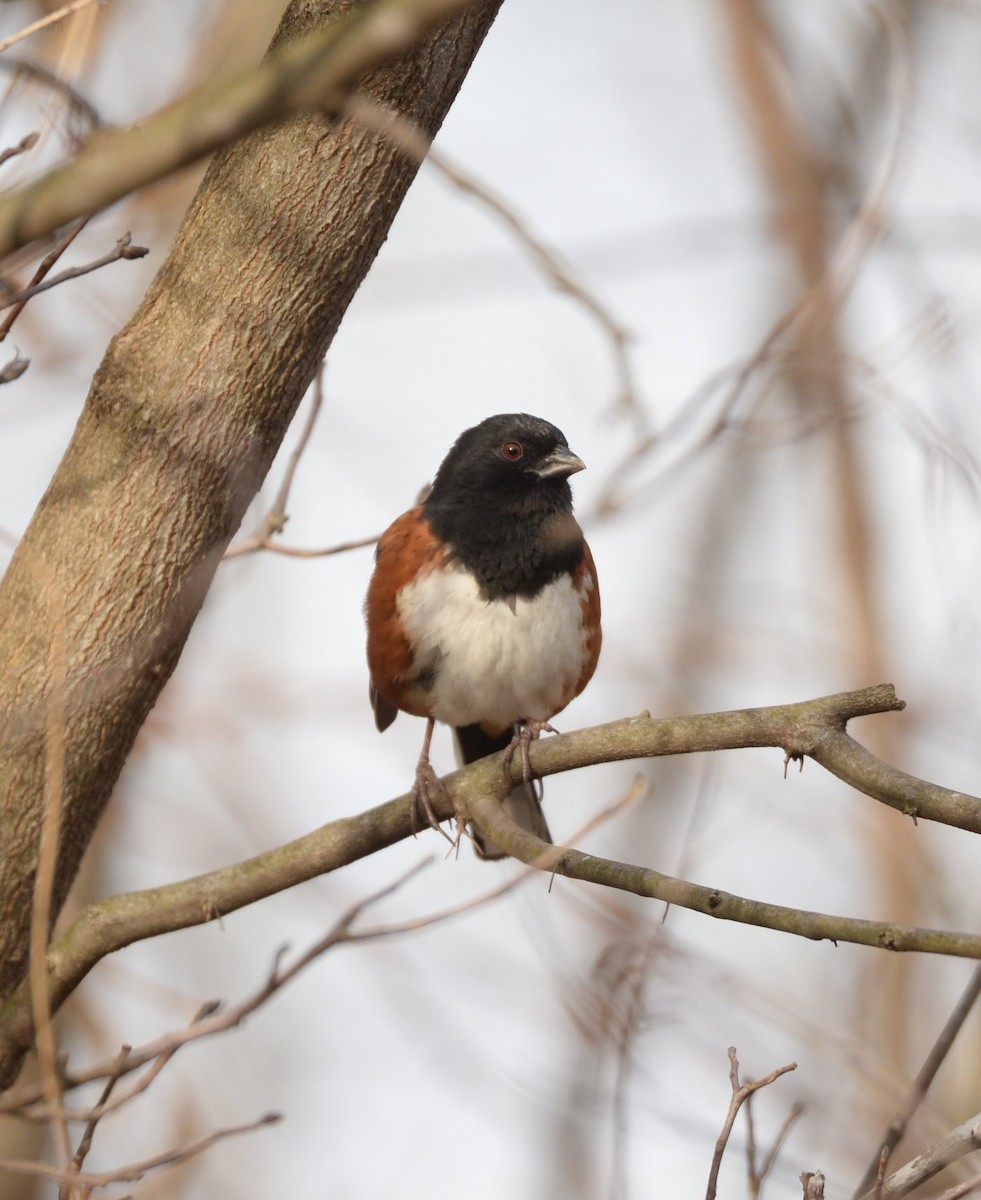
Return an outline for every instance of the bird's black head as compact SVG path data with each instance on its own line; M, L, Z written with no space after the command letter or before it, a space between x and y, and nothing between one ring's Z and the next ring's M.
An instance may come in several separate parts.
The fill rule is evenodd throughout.
M572 514L572 498L568 478L586 465L570 450L564 434L552 424L535 416L520 414L498 414L463 432L446 456L423 507L434 530L477 575L488 595L532 594L562 570L574 567L582 554L582 534Z
M494 415L461 434L439 468L428 503L476 501L505 509L537 508L540 499L550 508L557 500L571 505L571 491L567 482L570 475L584 468L585 463L570 451L565 437L559 429L545 420L521 413Z

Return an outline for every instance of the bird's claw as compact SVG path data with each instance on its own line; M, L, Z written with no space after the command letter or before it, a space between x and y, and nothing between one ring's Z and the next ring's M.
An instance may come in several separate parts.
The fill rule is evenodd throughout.
M439 816L434 806L431 793L445 799L447 794L444 786L429 762L420 762L417 766L411 794L410 822L413 838L422 829L428 826L436 830L453 845L455 840L441 827Z
M547 721L520 722L510 743L504 752L503 771L506 781L510 781L511 765L516 752L520 751L523 783L534 794L535 777L530 764L530 746L533 741L538 740L543 732L556 733L554 727Z

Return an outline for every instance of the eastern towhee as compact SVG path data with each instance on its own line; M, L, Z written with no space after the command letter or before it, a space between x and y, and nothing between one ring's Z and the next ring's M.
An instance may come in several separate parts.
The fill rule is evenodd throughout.
M371 700L378 729L384 732L400 710L429 719L413 787L414 803L433 817L427 789L437 781L428 757L435 720L452 725L464 764L520 743L527 776L505 802L512 819L545 840L551 839L527 773L527 744L584 688L594 672L601 645L600 600L593 558L574 515L569 477L585 467L556 426L528 414L500 414L464 431L445 457L427 498L397 519L380 538L365 606ZM503 857L499 848L476 837L483 857Z

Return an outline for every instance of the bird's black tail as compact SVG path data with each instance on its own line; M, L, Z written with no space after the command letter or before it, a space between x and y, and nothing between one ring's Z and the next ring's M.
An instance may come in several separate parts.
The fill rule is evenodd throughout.
M505 799L503 806L508 816L520 826L546 842L551 842L552 838L541 809L541 781L533 781L529 784L519 783ZM505 750L513 740L510 731L499 735L489 735L478 724L453 728L461 765L466 765L492 754ZM496 844L485 839L471 827L474 844L481 857L492 860L507 857L506 852Z

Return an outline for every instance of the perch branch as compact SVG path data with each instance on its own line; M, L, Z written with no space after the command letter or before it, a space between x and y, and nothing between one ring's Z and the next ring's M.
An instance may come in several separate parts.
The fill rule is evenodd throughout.
M903 812L977 832L981 831L981 799L921 781L880 762L845 734L849 718L903 709L890 684L794 704L655 720L647 714L540 741L532 747L532 767L542 777L603 762L744 747L782 748L788 762L808 755L859 790ZM303 837L238 864L166 886L111 897L88 906L49 950L47 963L51 1008L54 1012L100 959L136 941L206 922L365 857L413 834L412 801L405 795L356 815L332 822ZM879 948L981 958L981 933L961 933L908 927L799 910L740 897L672 877L653 870L550 845L514 825L501 811L502 757L498 754L444 778L446 796L435 804L439 817L471 819L518 860L545 870L688 908L717 918L751 924L817 940L846 941ZM31 1007L21 987L0 1010L0 1072L32 1043Z

